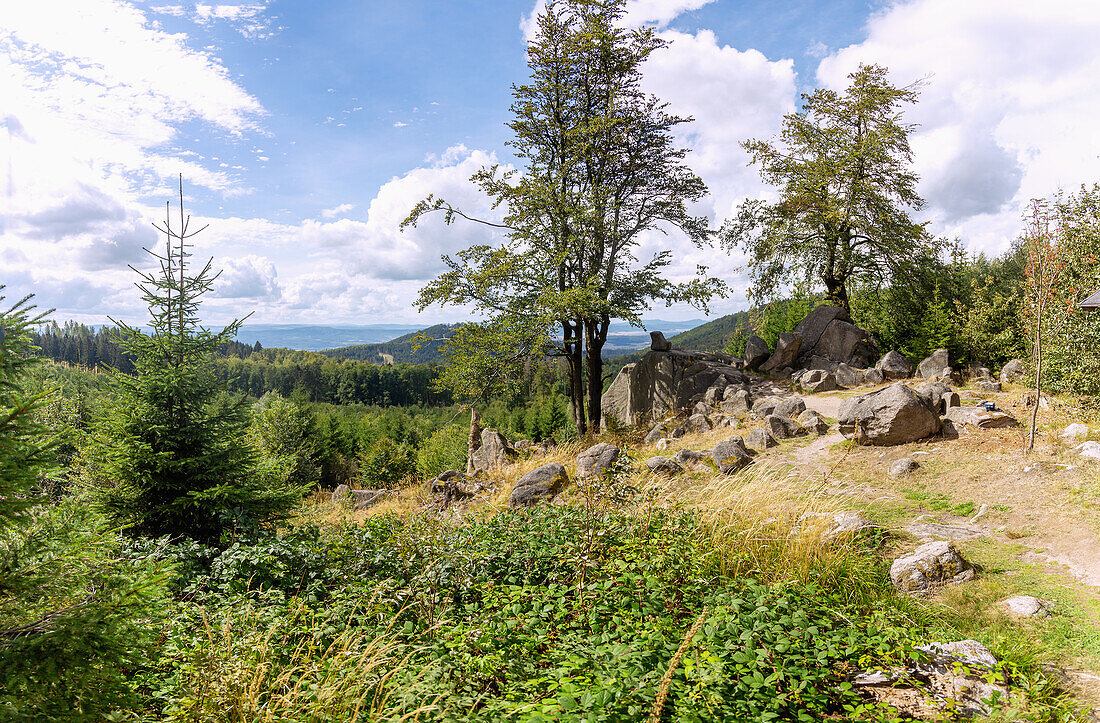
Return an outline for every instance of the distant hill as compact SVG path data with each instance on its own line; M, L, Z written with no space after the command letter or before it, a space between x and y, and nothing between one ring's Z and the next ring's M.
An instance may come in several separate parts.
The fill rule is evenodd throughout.
M406 334L385 342L354 345L320 351L327 357L360 360L375 363L400 363L405 362L417 364L437 362L441 360L440 348L444 339L451 336L458 329L459 324L440 324ZM422 334L432 340L424 343L419 343L418 339Z
M724 316L669 338L672 345L687 350L695 350L713 352L720 352L738 327L749 325L749 314L746 310L732 314Z
M421 326L406 324L381 324L332 326L317 324L244 324L237 334L237 340L251 346L258 340L263 348L285 348L310 351L385 342L401 335L416 331Z

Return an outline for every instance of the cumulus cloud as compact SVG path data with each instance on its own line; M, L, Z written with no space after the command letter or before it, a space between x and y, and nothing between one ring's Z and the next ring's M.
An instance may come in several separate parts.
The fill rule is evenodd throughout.
M919 103L906 117L920 125L912 138L916 166L935 232L950 236L958 235L976 250L1001 251L1019 231L1020 212L1030 198L1048 196L1060 187L1069 189L1100 178L1100 142L1087 119L1100 115L1100 93L1094 79L1100 75L1100 47L1093 41L1100 31L1100 4L1075 0L1052 0L1038 4L981 0L960 3L949 0L911 0L894 4L868 21L865 41L837 51L823 60L817 72L822 83L835 88L845 87L846 77L861 61L887 65L895 82L905 84L927 77Z
M222 270L212 290L212 296L226 298L273 300L278 298L281 293L275 265L268 259L253 255L243 257L218 259L218 264Z
M334 218L345 214L354 208L354 204L344 203L332 208L322 210L321 215L325 218Z
M157 233L145 219L136 218L107 236L94 238L86 245L79 248L76 258L79 268L95 271L107 269L121 269L133 264L138 264L144 261L146 257L144 249L153 249L157 241Z
M655 25L662 28L683 13L699 9L716 0L627 0L623 20L625 25L635 27L646 25ZM520 27L526 40L532 40L537 32L537 17L545 8L545 0L537 0L531 12L521 18Z
M219 21L228 23L244 37L252 39L270 37L273 33L271 19L265 15L267 8L266 3L224 4L216 4L196 3L194 10L194 19L201 24L211 24Z

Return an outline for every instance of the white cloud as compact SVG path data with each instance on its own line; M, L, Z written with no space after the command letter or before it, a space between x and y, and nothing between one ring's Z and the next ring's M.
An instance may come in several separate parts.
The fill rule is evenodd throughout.
M655 25L660 28L667 26L672 20L686 12L696 10L711 3L716 0L627 0L623 20L625 25L635 27L646 25ZM520 28L527 41L533 40L537 32L537 17L545 9L545 0L536 0L535 5L529 13L521 18Z
M252 39L270 37L273 33L271 20L264 14L267 8L266 3L242 4L222 4L214 5L202 3L197 3L194 10L194 18L196 22L207 25L217 21L227 22L243 36Z
M912 137L916 167L922 178L921 191L929 201L927 211L936 233L959 236L975 250L1002 251L1019 231L1021 211L1031 197L1047 197L1060 187L1068 189L1100 179L1100 143L1091 121L1100 115L1100 47L1094 40L1100 32L1100 4L1078 0L1051 0L1041 3L995 0L915 0L895 4L868 21L865 41L840 50L823 60L817 72L822 83L839 89L859 62L875 62L889 67L894 81L901 84L928 77L919 103L906 117L921 125Z
M221 271L212 291L213 296L225 298L276 300L281 294L275 266L269 259L250 254L239 258L230 257L216 260Z
M321 215L325 218L334 218L338 216L343 215L352 210L355 206L352 204L344 203L332 208L322 210Z

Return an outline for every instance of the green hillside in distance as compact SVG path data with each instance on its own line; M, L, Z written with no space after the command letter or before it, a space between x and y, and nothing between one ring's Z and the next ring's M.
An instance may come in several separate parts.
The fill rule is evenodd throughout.
M673 346L686 350L694 350L720 353L737 328L743 326L747 327L749 323L749 312L741 311L733 314L727 315L671 337L669 340Z
M319 352L331 358L343 358L378 363L400 363L427 364L441 361L440 349L444 339L450 337L458 327L458 324L440 324L400 336L387 342L355 345L326 350ZM421 335L428 337L431 341L421 342Z

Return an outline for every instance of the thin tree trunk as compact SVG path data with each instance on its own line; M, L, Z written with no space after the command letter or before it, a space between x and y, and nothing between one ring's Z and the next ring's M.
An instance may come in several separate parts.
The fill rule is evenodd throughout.
M590 321L585 321L586 365L589 430L593 433L597 433L602 427L602 388L603 384L602 373L602 349L606 340L608 319L604 318L598 322Z
M475 407L471 407L471 415L468 442L468 459L466 473L468 475L472 475L474 471L474 453L479 449L480 445L481 426L480 425L480 415L478 411Z
M579 322L575 324L562 321L564 340L574 340L564 344L569 371L571 409L578 436L584 437L587 433L584 399L584 376L582 367L581 326Z
M1026 452L1031 452L1034 446L1037 423L1037 418L1041 396L1042 352L1041 336L1042 313L1042 306L1040 302L1037 310L1035 348L1036 349L1035 356L1036 360L1035 369L1035 396L1033 409L1031 417L1031 422L1028 442L1026 448Z

